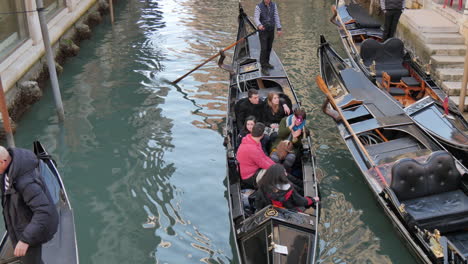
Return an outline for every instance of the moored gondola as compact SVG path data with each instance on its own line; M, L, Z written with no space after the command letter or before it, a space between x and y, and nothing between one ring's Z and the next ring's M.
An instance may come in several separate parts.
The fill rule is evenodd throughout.
M42 245L42 262L49 264L60 263L75 264L79 263L73 212L62 180L56 166L55 162L39 141L34 141L34 152L40 160L39 167L40 173L47 187L56 206L59 216L59 227L53 239ZM6 232L5 232L0 244L0 263L21 263L19 259L13 255L13 248Z
M353 66L360 69L365 75L388 95L393 97L409 116L422 128L432 135L466 166L468 166L468 123L453 102L449 100L446 93L435 83L430 74L430 64L423 65L416 60L410 51L405 48L403 42L397 38L391 38L382 42L382 35L381 24L369 15L366 10L356 3L345 4L345 0L337 0L334 9L336 17L333 23L337 24L341 39Z
M318 203L314 211L307 213L294 211L270 205L265 208L254 208L252 201L252 195L248 196L247 190L241 188L241 182L236 153L238 143L238 127L235 114L235 105L238 100L246 97L249 89L257 89L261 98L265 98L269 92L278 92L291 108L299 106L299 102L292 86L277 55L272 51L270 62L274 67L267 76L262 75L259 63L260 46L259 37L254 26L240 6L239 11L239 23L237 39L248 36L245 41L237 45L234 52L232 67L233 72L230 76L228 109L225 132L227 152L227 175L231 224L235 243L237 257L241 263L315 263L317 256L318 226L320 208ZM316 161L310 138L307 133L303 133L302 148L294 166L302 177L305 196L319 196L316 173Z
M414 122L392 98L383 95L384 91L379 89L360 71L352 67L339 57L322 36L319 50L321 75L317 79L317 83L341 118L336 122L341 135L379 204L392 222L395 228L417 258L424 263L468 263L468 206L467 169L448 152L444 149L442 145Z

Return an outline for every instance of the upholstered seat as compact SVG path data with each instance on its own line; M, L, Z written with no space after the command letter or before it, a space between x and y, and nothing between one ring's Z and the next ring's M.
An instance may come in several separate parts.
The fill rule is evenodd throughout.
M449 232L461 229L468 228L468 197L463 191L461 179L461 175L457 169L453 157L445 151L439 151L433 153L425 163L420 163L412 159L407 158L397 161L392 168L392 178L390 188L393 192L398 200L397 206L404 204L407 212L420 228L429 230L438 229L442 232Z
M418 86L418 87L420 86L420 82L418 82L415 78L411 77L403 77L402 76L401 81L408 86Z
M369 38L362 42L360 51L360 55L362 59L365 66L370 67L375 61L376 75L378 77L382 76L382 72L386 72L392 77L392 81L398 81L405 76L409 76L409 71L403 65L404 50L404 46L403 42L399 39L395 38L391 38L383 43L381 43L371 38Z

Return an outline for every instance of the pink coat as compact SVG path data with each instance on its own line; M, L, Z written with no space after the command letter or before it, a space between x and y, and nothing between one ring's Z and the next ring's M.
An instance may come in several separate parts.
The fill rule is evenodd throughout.
M241 177L244 181L254 175L256 171L260 168L264 169L268 169L272 165L276 163L266 156L262 149L261 143L257 143L252 137L250 133L244 137L240 146L237 153L237 159L240 166L240 171Z

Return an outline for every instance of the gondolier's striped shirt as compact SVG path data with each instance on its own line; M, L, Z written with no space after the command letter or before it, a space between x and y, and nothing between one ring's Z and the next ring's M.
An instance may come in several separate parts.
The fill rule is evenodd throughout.
M278 9L276 3L272 2L270 2L270 6L267 6L267 8L271 8L274 7L274 15L275 25L278 31L281 31L282 28L279 16ZM263 24L260 21L260 17L261 9L257 3L254 14L254 21L257 27L258 27ZM262 3L259 4L262 4L263 2L262 0Z
M380 5L382 10L395 9L404 9L405 7L405 0L380 0Z

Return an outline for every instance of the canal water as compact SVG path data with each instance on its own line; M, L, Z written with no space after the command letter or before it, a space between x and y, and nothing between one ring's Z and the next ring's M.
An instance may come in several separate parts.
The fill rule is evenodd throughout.
M83 42L78 56L68 60L59 79L67 120L59 125L55 112L51 88L47 88L44 97L20 120L15 138L18 146L31 148L33 140L39 139L56 159L74 209L79 250L81 263L236 263L228 217L225 174L225 155L222 132L226 111L227 89L227 75L212 62L174 86L166 82L175 79L235 40L237 26L238 2L233 0L119 0L115 5L115 23L112 27L108 18L94 29L92 39ZM328 40L342 52L336 29L328 22L332 0L282 0L278 3L285 35L275 41L274 47L282 61L308 114L308 126L312 130L322 173L321 186L323 197L322 223L320 227L320 263L411 263L415 261L394 231L391 224L377 205L330 118L321 113L320 106L324 97L315 85L314 79L319 73L316 51L320 34L325 34ZM247 12L252 16L256 0L243 2Z

